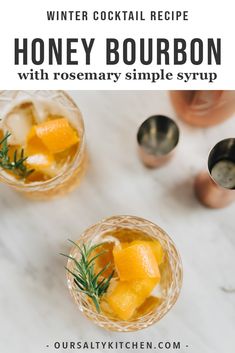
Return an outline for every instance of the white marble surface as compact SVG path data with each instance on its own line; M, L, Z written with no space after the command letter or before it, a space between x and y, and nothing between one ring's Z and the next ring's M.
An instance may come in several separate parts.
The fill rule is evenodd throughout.
M75 92L70 92L81 109L85 120L91 162L89 170L79 189L62 199L46 202L32 202L24 199L3 185L0 186L0 323L0 353L27 353L56 352L52 347L54 341L77 341L84 340L105 341L144 340L167 341L181 341L182 345L181 353L233 353L235 345L234 333L235 323L235 293L227 293L220 288L235 289L235 204L223 210L208 210L201 206L194 197L192 187L194 176L200 169L205 168L209 149L220 139L234 135L235 131L235 119L233 118L218 126L208 129L192 128L179 121L182 132L178 152L170 164L161 169L151 171L144 168L137 158L135 139L137 127L145 118L154 113L163 113L175 117L166 92L147 91L143 92ZM169 314L157 324L141 332L123 334L107 332L95 326L80 314L67 291L64 267L65 261L58 253L68 251L67 237L76 239L84 229L102 218L117 214L131 214L146 218L160 225L169 233L177 245L182 257L184 268L184 283L180 298ZM161 350L161 352L172 352L172 350Z

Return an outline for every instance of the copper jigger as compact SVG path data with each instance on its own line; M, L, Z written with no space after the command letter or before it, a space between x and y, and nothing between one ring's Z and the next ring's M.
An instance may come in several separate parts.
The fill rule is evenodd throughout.
M160 166L164 164L169 161L173 154L174 150L178 143L179 139L179 129L177 125L173 120L168 117L161 115L154 115L145 120L139 128L137 135L138 149L140 158L146 167L155 168Z
M208 161L208 167L209 173L203 172L199 173L195 181L195 192L197 197L201 203L208 207L213 208L221 208L225 207L234 201L235 201L235 138L229 138L223 140L216 144L209 154Z

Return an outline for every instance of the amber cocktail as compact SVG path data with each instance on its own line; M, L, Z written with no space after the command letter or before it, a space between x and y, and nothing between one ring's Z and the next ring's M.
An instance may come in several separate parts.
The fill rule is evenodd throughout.
M82 312L96 324L106 329L116 331L135 331L145 328L161 319L171 308L178 298L182 284L182 264L178 253L173 242L163 230L153 223L138 217L128 216L115 216L102 221L85 231L80 238L74 245L70 253L67 266L68 274L68 286L72 296Z
M64 91L0 91L0 113L1 117L0 128L0 164L1 168L0 173L0 180L25 195L37 199L45 199L65 194L78 184L84 172L86 163L86 154L83 119L79 109L70 97Z

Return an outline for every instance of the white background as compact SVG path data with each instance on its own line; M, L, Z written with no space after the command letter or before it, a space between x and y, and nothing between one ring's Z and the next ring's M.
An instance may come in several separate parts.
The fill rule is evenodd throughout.
M133 340L176 341L181 340L182 350L159 350L158 353L234 353L235 341L234 333L235 317L235 292L225 293L222 288L235 289L234 271L235 267L235 203L227 208L219 210L209 210L200 205L194 196L193 187L194 178L199 171L206 168L206 162L209 151L220 139L230 137L234 126L234 116L220 125L208 129L194 128L177 119L181 132L181 136L176 155L169 164L159 169L153 170L146 169L138 159L136 151L136 135L137 129L144 119L153 114L164 114L176 118L166 92L80 92L70 92L84 115L90 160L89 168L86 176L78 189L63 198L46 202L33 202L22 197L4 185L0 186L0 353L30 353L81 352L63 350L57 351L52 348L54 341L126 341ZM182 258L184 270L184 279L182 291L178 301L172 310L158 323L142 331L131 333L112 333L99 328L83 317L70 297L66 282L64 266L66 262L59 252L67 253L69 249L68 238L77 239L86 228L104 218L120 214L136 215L153 221L167 231L176 244ZM101 353L102 351L82 351L82 353ZM135 353L149 353L140 350ZM112 353L106 349L103 353Z
M111 90L124 89L194 89L202 88L207 89L231 89L235 87L235 75L234 64L235 60L234 21L233 1L188 1L184 0L180 1L147 1L143 2L129 1L121 1L115 2L106 0L81 2L76 0L64 1L53 0L47 1L38 1L24 0L18 1L9 0L0 2L0 46L1 50L0 61L0 89L107 89ZM14 47L13 43L15 37L26 37L30 39L39 37L45 40L50 37L96 38L92 56L92 61L89 67L84 67L84 58L78 46L78 52L79 66L59 66L59 72L70 71L81 72L85 70L101 72L112 71L123 72L135 68L139 71L143 71L142 66L138 64L128 67L121 63L110 68L105 67L105 45L104 38L109 37L115 37L121 39L128 37L137 38L158 38L165 37L170 40L176 37L181 37L187 40L197 37L201 38L216 37L222 37L222 66L209 66L205 65L195 66L189 64L182 67L164 67L168 71L201 72L214 71L218 72L218 78L212 85L205 81L191 81L187 84L180 81L160 81L154 84L146 81L131 81L120 80L117 84L107 81L35 81L19 81L17 72L30 70L34 65L14 67ZM189 21L185 22L132 22L95 22L91 20L86 22L47 22L46 17L46 10L87 10L91 15L93 10L143 10L146 15L152 10L189 10ZM158 71L160 66L153 65L143 69L152 72ZM49 67L42 65L47 72L58 71L56 67Z

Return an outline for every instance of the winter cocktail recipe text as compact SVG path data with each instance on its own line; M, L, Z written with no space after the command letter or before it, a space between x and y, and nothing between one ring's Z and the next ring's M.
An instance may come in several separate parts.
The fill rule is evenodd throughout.
M46 16L48 21L86 21L90 20L99 21L144 21L148 20L153 21L188 21L188 17L189 15L188 11L177 10L173 11L153 10L148 12L142 11L131 11L123 10L111 11L95 10L90 13L84 10L68 10L66 11L46 11Z

